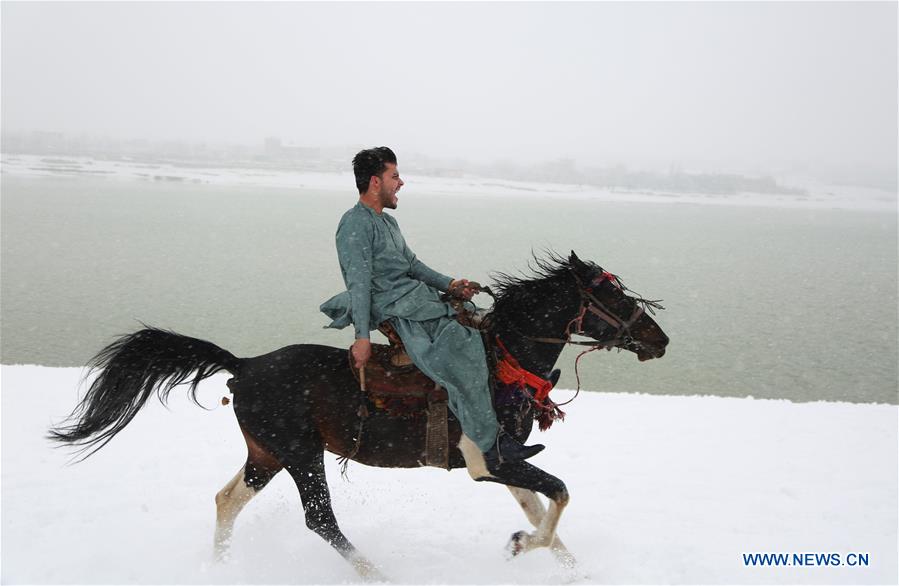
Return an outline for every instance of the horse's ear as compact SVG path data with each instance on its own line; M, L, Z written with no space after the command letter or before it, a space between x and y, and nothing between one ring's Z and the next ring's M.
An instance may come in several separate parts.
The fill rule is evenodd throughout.
M569 259L569 263L571 267L580 272L582 272L589 268L585 263L579 259L572 249Z

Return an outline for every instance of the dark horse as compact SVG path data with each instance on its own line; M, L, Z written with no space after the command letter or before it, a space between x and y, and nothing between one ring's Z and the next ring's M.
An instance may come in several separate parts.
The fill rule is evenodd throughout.
M315 345L292 345L257 357L239 358L212 343L152 327L119 338L95 356L89 366L97 375L67 424L50 431L53 439L94 453L127 425L154 392L164 401L176 385L189 382L189 394L195 402L198 383L222 369L234 375L227 383L233 394L235 414L249 451L246 462L234 478L216 495L217 513L215 544L219 556L226 553L235 520L242 507L284 468L293 478L300 493L307 526L322 537L353 565L363 578L381 578L375 566L358 552L341 531L333 513L323 460L325 450L370 466L407 468L422 466L422 447L426 440L426 425L421 418L391 417L368 402L348 366L347 349ZM524 369L545 378L574 333L591 338L594 346L633 351L641 361L663 356L669 338L644 310L659 306L654 302L630 295L617 278L591 262L583 262L572 252L568 259L554 255L536 262L535 275L523 279L499 274L494 307L487 317L487 340L499 340ZM526 462L507 462L488 468L480 451L461 431L457 422L450 417L450 468L467 467L473 478L507 485L536 529L534 533L516 532L509 546L513 554L548 546L561 562L571 565L574 559L556 535L556 526L569 498L564 482ZM498 416L504 429L524 442L530 433L537 409L528 401L511 409L498 406ZM550 500L547 510L535 494L540 492Z

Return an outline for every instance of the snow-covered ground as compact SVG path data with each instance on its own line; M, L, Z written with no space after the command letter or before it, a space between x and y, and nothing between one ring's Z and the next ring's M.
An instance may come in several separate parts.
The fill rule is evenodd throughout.
M716 194L636 190L556 183L541 183L469 176L457 177L438 177L404 174L407 186L404 190L426 195L441 195L541 198L547 197L589 199L612 202L679 203L809 209L840 209L896 212L897 194L872 188L829 185L802 178L790 179L787 186L805 189L808 195L757 193ZM262 167L204 167L163 162L149 164L138 161L12 154L3 154L2 173L24 176L86 177L225 185L248 185L326 190L352 191L355 181L349 169L344 173L281 170Z
M472 482L464 471L375 469L351 463L348 482L341 479L333 456L326 457L335 510L346 534L393 582L425 584L504 583L743 583L897 583L897 406L893 406L596 393L583 393L568 409L568 419L537 438L549 447L532 461L565 480L573 497L558 531L581 564L574 575L559 567L545 550L506 562L503 548L511 532L530 527L504 487ZM51 448L42 435L74 405L81 370L23 366L2 366L2 583L171 584L331 584L357 581L351 568L304 524L298 496L290 478L283 473L250 504L237 522L232 559L221 566L212 562L213 496L242 464L245 449L230 408L219 404L227 375L219 374L200 386L200 398L211 410L198 409L179 392L167 410L153 401L111 444L83 463L68 466L65 451ZM818 553L868 553L868 567L745 567L744 552Z

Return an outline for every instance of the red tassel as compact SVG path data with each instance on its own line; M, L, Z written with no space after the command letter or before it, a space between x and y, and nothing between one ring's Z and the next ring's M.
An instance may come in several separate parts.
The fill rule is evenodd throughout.
M542 405L535 405L542 412L537 416L538 426L540 431L545 431L549 429L556 420L564 420L565 414L557 405L550 400L548 400Z
M502 358L497 364L494 371L496 379L505 384L517 386L529 396L534 408L539 412L537 419L540 431L544 431L550 428L555 420L564 420L565 413L547 396L552 389L552 383L541 377L522 368L516 359L511 355L497 335L496 341L503 354ZM529 387L535 389L533 394L528 391Z

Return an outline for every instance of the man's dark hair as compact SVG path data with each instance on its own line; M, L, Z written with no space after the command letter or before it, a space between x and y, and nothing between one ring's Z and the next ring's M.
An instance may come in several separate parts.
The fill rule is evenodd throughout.
M389 163L396 165L397 161L396 156L390 148L382 146L363 150L356 154L353 160L353 166L356 184L360 194L365 193L369 186L371 176L380 176L386 169L386 164Z

